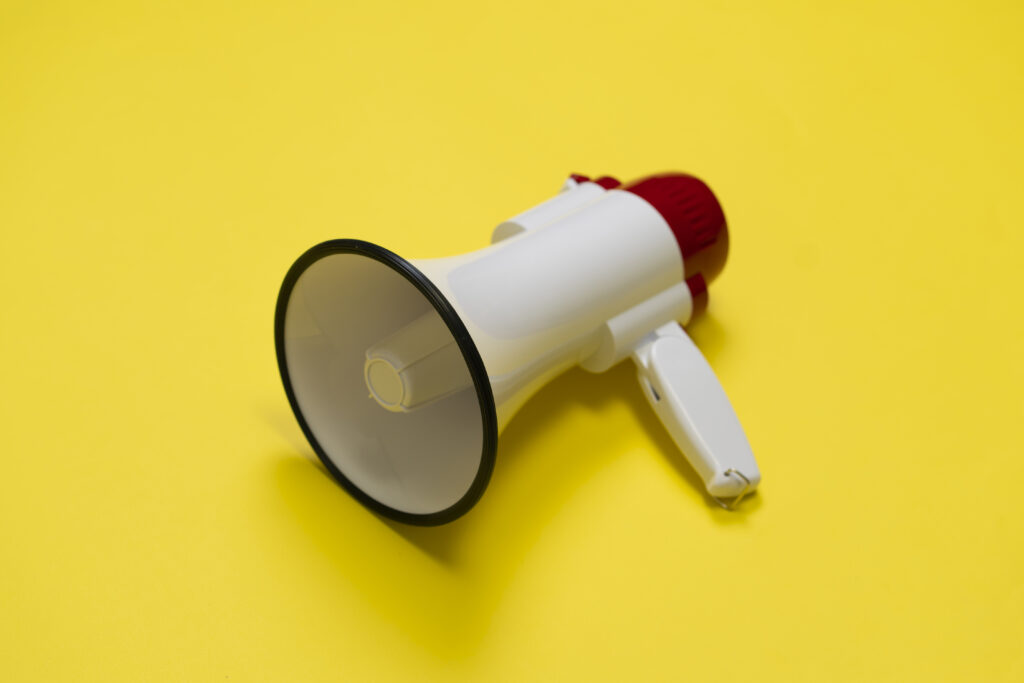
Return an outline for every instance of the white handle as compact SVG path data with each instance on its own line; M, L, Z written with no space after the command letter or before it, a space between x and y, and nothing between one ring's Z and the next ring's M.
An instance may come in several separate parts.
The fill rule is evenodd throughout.
M632 354L645 395L676 443L701 477L710 495L727 507L734 507L740 499L753 491L760 482L760 473L747 439L724 390L700 351L679 325L673 322L663 326L643 340Z

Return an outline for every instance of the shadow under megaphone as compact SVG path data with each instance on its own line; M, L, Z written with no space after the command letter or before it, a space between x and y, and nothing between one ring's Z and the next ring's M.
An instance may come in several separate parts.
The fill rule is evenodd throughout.
M575 368L549 383L527 402L500 437L495 471L486 493L471 511L453 522L437 527L408 526L374 514L346 494L301 439L299 428L281 414L266 420L278 431L282 431L299 452L281 460L274 475L281 498L320 555L325 556L336 569L394 623L439 656L456 659L474 652L514 577L535 544L582 485L621 454L614 434L600 434L601 438L588 440L589 448L573 448L573 438L557 428L574 411L585 411L599 430L600 416L615 403L625 404L656 447L658 457L666 457L678 473L681 489L693 492L681 505L702 499L715 524L737 524L760 505L756 496L737 512L723 511L704 491L703 482L687 462L644 399L631 363L622 363L599 376ZM707 316L691 331L710 359L719 354L723 343L722 329ZM550 458L556 448L560 457Z

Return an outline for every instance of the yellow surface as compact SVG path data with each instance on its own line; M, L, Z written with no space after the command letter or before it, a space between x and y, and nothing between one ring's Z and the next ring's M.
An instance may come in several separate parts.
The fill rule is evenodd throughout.
M802 4L711 7L709 3L422 3L5 3L0 10L0 411L4 456L0 482L0 681L352 680L1017 681L1024 679L1023 360L1024 49L1021 3ZM597 376L573 370L536 395L502 435L492 486L471 514L446 528L416 529L380 521L343 493L312 460L278 382L271 332L276 289L294 257L319 240L346 236L370 239L410 257L445 255L482 247L495 223L551 195L568 171L633 176L673 167L699 173L719 192L732 226L733 250L723 277L712 287L710 316L692 328L733 400L765 473L762 493L735 515L713 508L649 411L626 365Z

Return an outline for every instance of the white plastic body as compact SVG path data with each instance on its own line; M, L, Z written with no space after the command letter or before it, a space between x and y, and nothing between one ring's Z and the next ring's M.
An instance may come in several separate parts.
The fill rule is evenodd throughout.
M752 492L760 482L760 473L747 439L729 400L707 361L693 342L677 323L669 323L651 333L636 349L633 354L645 396L677 444L703 480L709 494L718 499L733 498Z
M595 183L589 182L580 183L569 177L558 195L530 209L499 224L492 233L492 242L498 242L518 234L550 224L606 193L605 188Z
M411 262L434 282L457 311L471 335L488 371L496 404L499 429L503 428L522 404L550 379L576 364L583 364L605 344L607 323L669 290L678 291L683 279L683 263L673 235L660 214L642 199L626 191L605 191L594 183L585 183L569 193L597 187L596 197L543 225L536 225L478 251L445 258ZM638 339L659 325L672 320L675 310L640 332Z
M668 324L686 324L692 313L692 299L684 280L684 265L674 235L662 216L646 201L628 191L606 190L596 183L569 183L559 196L498 226L491 247L448 258L411 261L441 290L466 325L486 367L494 395L499 429L503 429L522 404L548 381L576 364L597 373L632 355L637 361L642 378L667 400L653 407L714 496L737 496L739 478L724 474L729 470L741 472L751 491L761 479L742 430L720 385L695 347L685 352L676 340L654 341L650 335Z

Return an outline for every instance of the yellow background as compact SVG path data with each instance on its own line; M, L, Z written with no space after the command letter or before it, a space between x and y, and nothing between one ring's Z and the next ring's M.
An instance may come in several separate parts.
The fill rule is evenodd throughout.
M920 3L552 3L66 3L5 1L0 10L0 445L0 679L5 681L436 680L962 680L1024 680L1024 573L1022 336L1024 16L1019 2ZM360 236L415 259L481 248L495 223L553 194L569 171L633 177L665 168L695 171L717 190L730 221L734 245L725 273L712 287L709 316L691 328L734 402L765 474L762 492L735 515L714 508L646 405L626 364L599 376L573 370L540 392L502 434L492 486L470 515L444 528L419 529L383 522L352 501L314 462L280 388L272 341L272 309L283 273L302 250L323 239Z

